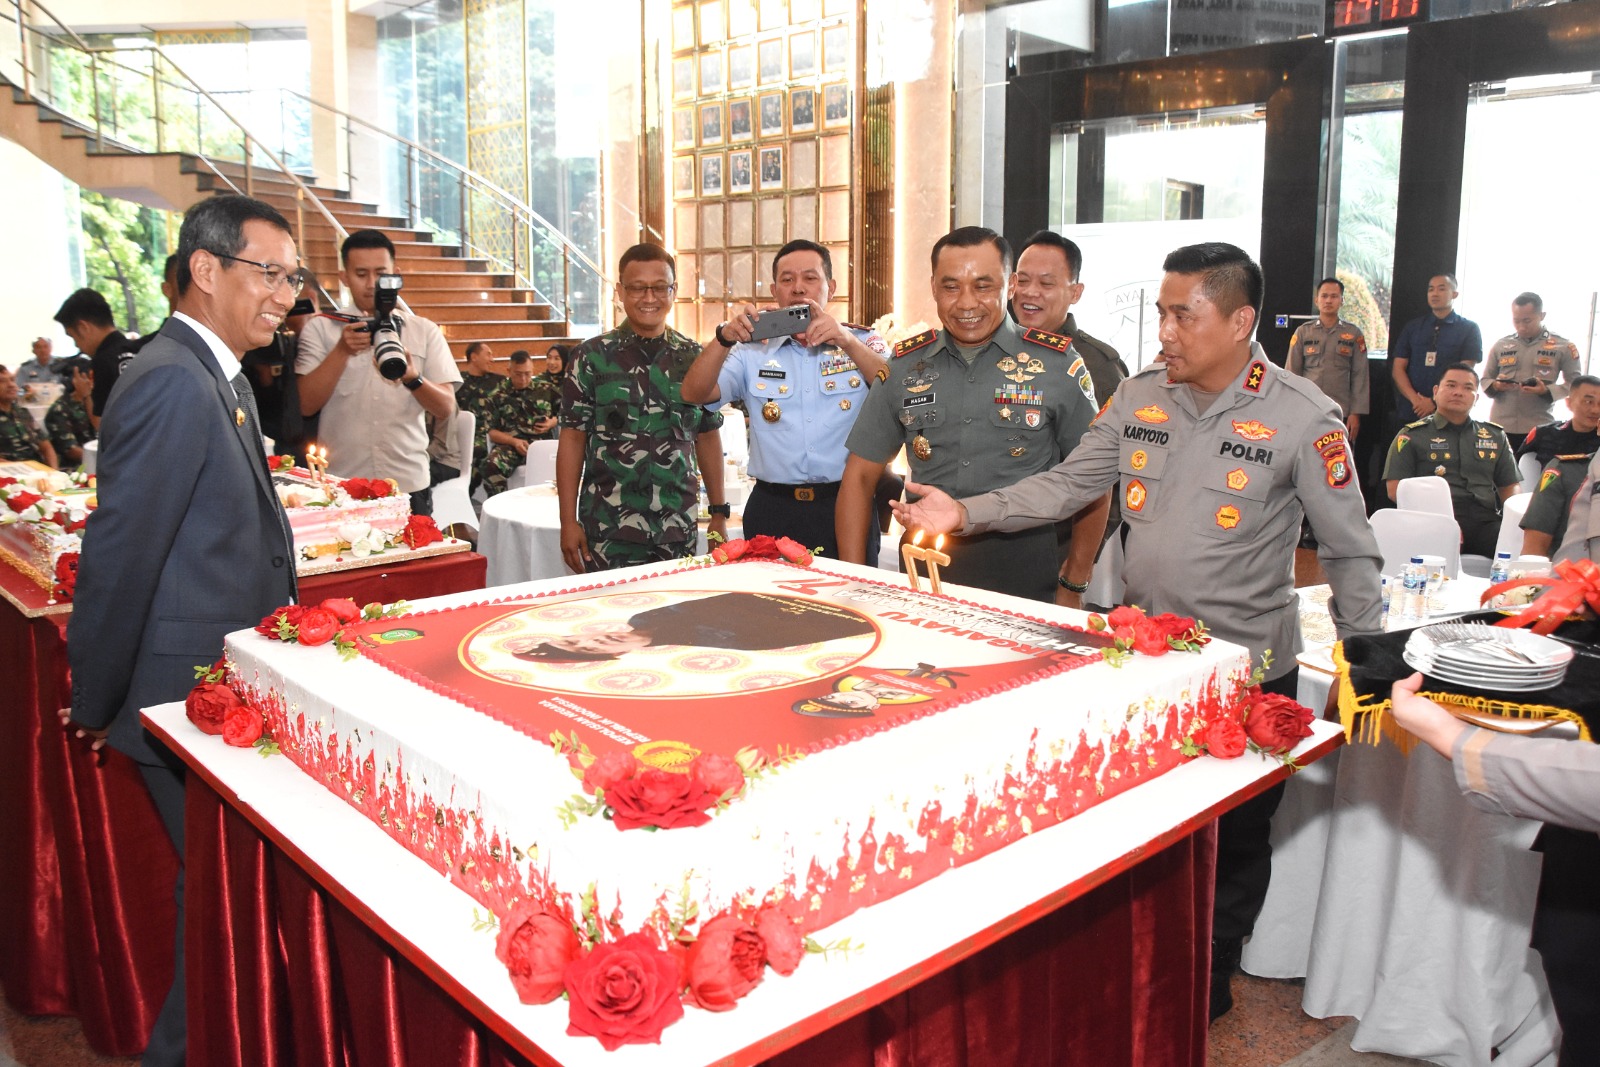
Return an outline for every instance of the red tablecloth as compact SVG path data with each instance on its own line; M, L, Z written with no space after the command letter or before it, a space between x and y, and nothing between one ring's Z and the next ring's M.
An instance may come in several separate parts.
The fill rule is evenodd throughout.
M918 984L767 1061L774 1067L1181 1067L1204 1066L1211 896L1215 854L1213 822L1053 912L941 972L931 968ZM376 1063L460 1067L505 1067L529 1062L376 933L195 774L188 792L187 907L189 1062L194 1067L289 1067L296 1064Z
M9 696L0 709L0 889L0 983L10 1004L26 1014L77 1014L90 1046L106 1055L131 1055L140 1052L171 980L177 861L134 763L109 749L94 754L62 728L56 714L68 701L65 613L30 616L22 606L0 604L0 671ZM301 582L302 600L347 596L359 602L411 600L483 587L487 560L479 554L461 553L310 577ZM8 566L0 565L0 585L29 611L44 607L40 590Z

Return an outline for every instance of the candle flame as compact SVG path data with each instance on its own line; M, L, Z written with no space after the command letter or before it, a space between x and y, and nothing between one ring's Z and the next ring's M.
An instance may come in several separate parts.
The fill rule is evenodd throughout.
M924 531L919 529L916 532L912 540L913 545L917 545L920 546L924 535Z
M941 551L945 540L944 534L940 534L936 538L933 545L934 551Z

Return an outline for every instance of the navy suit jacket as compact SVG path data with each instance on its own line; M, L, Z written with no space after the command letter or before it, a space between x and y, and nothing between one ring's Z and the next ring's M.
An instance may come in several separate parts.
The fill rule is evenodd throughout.
M98 468L98 508L88 517L68 633L73 719L88 728L110 728L108 742L141 763L161 764L163 751L138 721L139 709L183 698L195 684L194 666L212 663L222 654L224 634L250 626L295 596L294 554L258 437L237 421L241 404L204 341L188 325L172 318L121 374L101 423Z

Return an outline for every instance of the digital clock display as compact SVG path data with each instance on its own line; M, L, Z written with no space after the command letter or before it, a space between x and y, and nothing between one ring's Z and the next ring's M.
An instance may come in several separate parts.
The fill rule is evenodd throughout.
M1327 33L1331 35L1357 33L1427 20L1428 14L1427 0L1328 0L1327 9L1328 14Z

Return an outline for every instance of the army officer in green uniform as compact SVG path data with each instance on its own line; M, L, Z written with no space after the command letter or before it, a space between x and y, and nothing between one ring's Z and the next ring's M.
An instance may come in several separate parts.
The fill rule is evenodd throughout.
M1435 413L1404 426L1391 444L1383 474L1391 501L1396 498L1398 483L1402 478L1437 475L1449 483L1455 517L1462 530L1462 552L1493 557L1498 537L1502 502L1517 491L1520 478L1505 432L1495 423L1475 421L1468 416L1477 397L1478 375L1469 363L1446 368L1433 391Z
M836 508L836 535L843 560L863 563L872 510L873 489L886 464L904 445L913 480L962 496L991 492L1056 465L1075 447L1097 412L1090 374L1065 337L1039 330L1019 330L1008 321L1005 298L1012 260L1009 244L992 229L962 226L939 239L932 251L932 290L944 329L908 338L896 346L887 381L870 392L846 442L849 450ZM1053 529L962 536L945 549L953 559L942 575L953 582L1054 603L1059 565Z

